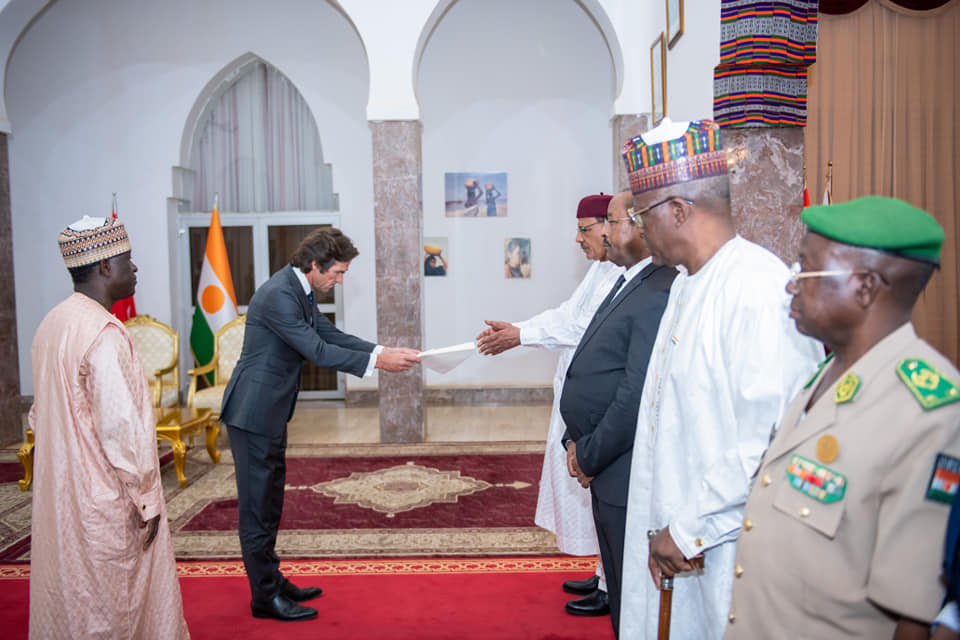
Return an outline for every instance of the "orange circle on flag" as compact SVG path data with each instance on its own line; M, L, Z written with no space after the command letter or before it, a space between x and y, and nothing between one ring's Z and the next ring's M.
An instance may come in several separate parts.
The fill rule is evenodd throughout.
M201 301L202 308L209 314L213 314L217 312L223 307L225 300L225 296L222 290L218 287L209 284L202 292Z

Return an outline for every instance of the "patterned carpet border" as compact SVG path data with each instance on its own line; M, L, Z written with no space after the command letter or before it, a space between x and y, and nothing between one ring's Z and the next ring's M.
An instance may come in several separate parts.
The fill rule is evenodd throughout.
M545 441L516 441L514 442L461 442L388 444L382 443L360 444L295 444L287 446L287 457L349 457L426 455L507 454L544 453Z
M497 573L547 573L590 572L596 568L596 558L562 557L543 557L539 558L417 559L385 560L319 560L285 561L281 563L283 572L286 576L375 575L492 574ZM178 576L182 578L193 577L246 577L242 561L221 561L217 562L195 561L177 562ZM0 580L21 580L30 578L30 565L0 565Z

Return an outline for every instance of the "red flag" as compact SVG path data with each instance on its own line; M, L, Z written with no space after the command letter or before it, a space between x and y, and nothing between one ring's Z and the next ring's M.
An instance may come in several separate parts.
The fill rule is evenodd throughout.
M111 307L111 313L117 317L120 321L125 322L136 315L134 296L129 297L118 301ZM116 193L114 193L112 203L112 218L117 219L117 200Z

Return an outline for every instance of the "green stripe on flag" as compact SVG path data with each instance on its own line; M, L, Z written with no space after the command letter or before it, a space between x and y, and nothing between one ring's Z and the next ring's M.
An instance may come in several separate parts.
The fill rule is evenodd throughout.
M214 352L214 344L213 333L210 328L199 304L198 304L195 309L190 336L190 345L194 356L199 366L207 365L212 359ZM205 375L211 387L214 383L214 379L212 372Z

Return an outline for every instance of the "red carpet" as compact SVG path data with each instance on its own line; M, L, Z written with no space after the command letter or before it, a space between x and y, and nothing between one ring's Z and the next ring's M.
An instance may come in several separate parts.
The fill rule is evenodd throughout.
M193 638L239 640L281 636L286 640L314 638L417 640L449 639L466 640L481 639L608 640L614 638L609 617L581 618L564 613L563 604L572 597L559 588L563 580L587 577L596 565L594 559L548 558L451 560L447 559L354 561L346 560L285 562L282 570L299 586L321 586L325 593L311 604L321 612L317 620L288 624L254 619L249 613L249 592L241 562L182 562L178 564L186 618ZM0 565L0 626L9 640L27 638L28 567L24 565Z

